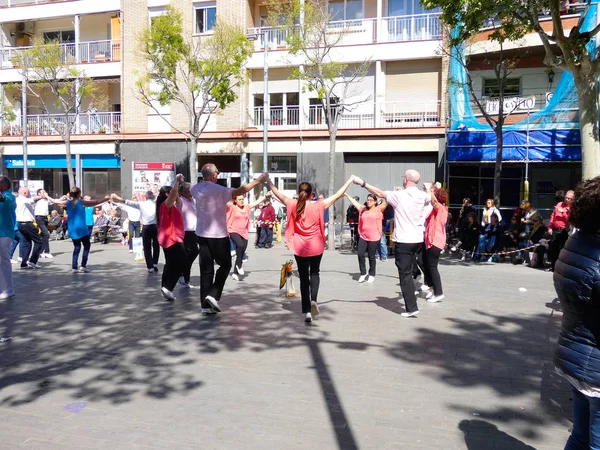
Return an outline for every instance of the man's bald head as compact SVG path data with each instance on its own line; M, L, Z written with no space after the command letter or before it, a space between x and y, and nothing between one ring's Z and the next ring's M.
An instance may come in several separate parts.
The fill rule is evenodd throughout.
M202 166L201 172L202 176L205 181L213 181L213 175L216 174L218 175L218 171L216 166L212 163L208 163Z
M19 195L26 197L29 197L30 195L29 189L26 187L20 187L18 191Z
M420 180L421 177L418 171L411 169L410 169L405 172L404 179L405 183L405 187L412 186L416 186Z

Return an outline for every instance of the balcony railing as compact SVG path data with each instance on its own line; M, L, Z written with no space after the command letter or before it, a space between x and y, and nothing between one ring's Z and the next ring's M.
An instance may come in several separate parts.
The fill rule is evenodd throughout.
M380 23L374 18L330 22L330 33L343 32L344 34L339 44L341 45L378 43L423 40L431 40L442 39L442 27L440 19L440 13L423 14L382 18ZM262 27L248 29L248 33L258 35L259 39L255 43L255 50L259 51L264 48L265 41L269 43L269 49L284 49L288 46L286 41L289 31L280 27Z
M63 64L106 62L113 61L121 61L121 44L120 40L103 40L101 41L96 41L80 42L79 44L71 43L60 44L62 60ZM15 68L18 64L18 58L22 52L33 47L4 47L4 49L0 49L0 68Z
M119 133L121 129L121 112L98 112L96 113L81 113L79 116L79 127L76 123L71 130L71 134L108 134ZM28 135L33 136L59 135L61 126L66 122L63 114L45 114L43 115L28 115L27 120L27 125ZM5 124L2 130L2 135L13 136L22 135L22 128L20 123L14 122ZM69 122L75 121L75 114L69 114Z
M0 0L0 8L5 7L9 7L29 5L41 4L50 2L50 0ZM55 2L59 0L57 0L52 0L52 2ZM73 0L68 0L71 1Z
M300 111L299 106L274 106L270 108L270 116L269 127L275 129L297 129L299 126ZM251 126L262 128L264 123L264 107L255 107L251 123Z

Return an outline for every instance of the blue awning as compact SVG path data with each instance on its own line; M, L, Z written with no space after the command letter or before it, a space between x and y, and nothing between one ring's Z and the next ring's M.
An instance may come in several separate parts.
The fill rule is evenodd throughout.
M87 155L81 155L81 163L83 169L101 168L121 168L121 160L119 156L107 154L95 155ZM37 168L48 169L66 169L67 165L65 155L29 155L27 160L29 168L33 169ZM4 165L8 169L23 168L23 157L15 155L4 155ZM72 160L72 166L76 168L76 159L73 155Z

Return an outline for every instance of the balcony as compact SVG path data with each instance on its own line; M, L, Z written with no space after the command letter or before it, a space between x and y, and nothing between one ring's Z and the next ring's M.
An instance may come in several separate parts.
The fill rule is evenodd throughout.
M9 7L21 6L28 5L34 5L48 3L55 3L62 0L58 0L0 0L0 8ZM71 1L75 0L67 0ZM61 1L66 1L66 0Z
M437 40L442 38L442 26L439 13L386 17L379 20L374 18L331 22L330 27L331 33L343 32L344 34L339 45L350 45L395 42L427 40ZM279 27L261 27L248 29L248 33L260 36L255 42L255 51L263 51L266 40L269 45L269 49L287 49L287 44L286 40L288 31Z
M99 41L80 42L79 44L71 43L60 44L62 51L62 60L63 64L91 63L121 61L121 44L120 40L103 40ZM16 60L21 53L32 47L4 47L4 50L0 49L0 68L5 69L11 69L16 67Z
M377 109L372 103L363 105L363 110L369 110L374 112L344 112L340 120L339 129L399 128L409 128L436 127L441 126L440 113L440 101L415 103L411 102L393 102L381 104ZM304 129L327 129L326 121L323 107L319 105L311 105L303 112L299 106L279 106L270 108L270 119L269 130L300 130L300 115L305 114ZM254 107L249 126L262 129L264 117L264 107Z
M76 126L73 127L72 134L110 134L119 133L121 129L121 112L99 112L97 113L83 113L79 115L79 132ZM65 123L63 114L45 114L41 115L27 115L27 123L28 135L33 136L40 136L59 135L58 127ZM22 135L22 128L20 123L13 122L4 126L2 130L2 136L17 136ZM73 122L75 115L71 114L68 119Z

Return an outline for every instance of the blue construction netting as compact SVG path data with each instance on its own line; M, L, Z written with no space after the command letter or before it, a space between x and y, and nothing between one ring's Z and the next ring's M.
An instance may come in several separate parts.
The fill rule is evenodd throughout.
M503 159L507 161L521 161L527 159L531 161L574 161L581 159L577 92L572 74L565 70L559 79L555 92L546 106L517 123L504 125L503 130ZM490 125L478 121L473 111L467 86L467 73L460 59L464 54L464 49L452 49L452 57L450 63L450 102L451 118L448 136L448 161L494 161L496 153L496 136ZM581 27L582 32L591 30L597 24L597 4L592 4ZM595 55L596 47L595 38L586 45L590 54Z

